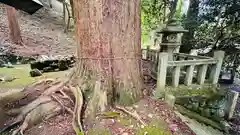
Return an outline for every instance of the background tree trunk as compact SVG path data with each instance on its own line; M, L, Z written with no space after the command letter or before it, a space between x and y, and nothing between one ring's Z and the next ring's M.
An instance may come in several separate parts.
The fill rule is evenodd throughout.
M186 33L184 33L182 40L183 45L180 48L180 52L183 53L189 53L195 44L196 42L194 37L194 33L200 24L199 18L198 13L199 15L199 5L200 1L198 0L191 0L190 3L189 8L188 10L186 19L184 21L184 28L188 30L188 32Z
M22 42L21 34L19 25L17 19L16 13L16 9L13 7L6 5L7 16L9 25L10 37L12 40L14 42L18 44L21 44Z
M99 1L91 0L74 0L74 11L76 19L76 35L78 43L79 43L78 48L79 65L81 60L87 67L89 73L89 70L94 71L91 73L95 73L97 80L95 86L95 96L94 102L89 101L91 107L92 102L92 108L103 111L109 104L113 104L115 102L123 104L131 104L139 100L140 96L141 96L142 82L140 67L141 54L140 21L140 0L97 0Z

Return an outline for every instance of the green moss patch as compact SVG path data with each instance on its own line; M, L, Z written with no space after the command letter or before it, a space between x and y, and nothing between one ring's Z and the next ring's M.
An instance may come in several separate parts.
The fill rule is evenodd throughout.
M146 135L144 134L153 135L171 135L171 133L164 127L166 126L161 124L163 123L161 122L154 121L152 122L147 126L146 126L143 128L139 128L136 133L136 135Z
M194 87L181 86L177 88L173 88L169 87L167 88L167 92L172 94L177 97L186 96L197 95L210 96L214 94L215 92L216 94L217 89L214 87L209 85L207 86L198 87L194 86L196 87L192 86Z
M18 65L13 68L0 68L0 74L3 75L10 76L18 78L16 79L11 82L2 82L1 84L1 88L6 87L14 87L23 86L31 83L35 81L35 78L32 78L29 74L30 69L29 65Z
M87 134L88 135L111 135L111 133L108 129L102 128L90 128L92 129L88 129Z
M67 72L70 72L68 71L64 71L54 72L44 73L42 76L38 77L31 77L29 73L30 71L31 70L29 65L27 64L25 65L14 65L14 68L0 68L0 76L4 75L9 76L15 77L18 79L16 79L11 82L0 82L0 88L18 87L25 86L32 83L36 81L47 77L52 78L64 77Z
M124 126L128 126L133 125L135 128L138 124L138 121L137 121L133 118L130 116L125 116L123 117L118 117L117 121L122 125Z

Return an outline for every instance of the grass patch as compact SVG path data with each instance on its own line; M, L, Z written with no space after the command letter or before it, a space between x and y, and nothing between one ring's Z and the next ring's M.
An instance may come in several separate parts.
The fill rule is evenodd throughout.
M16 77L17 79L13 80L15 81L9 82L5 82L1 83L1 88L4 87L12 87L23 86L31 83L35 81L35 78L30 77L29 73L30 69L29 65L19 65L15 66L15 68L0 68L0 75L4 75Z
M0 88L19 87L25 86L34 82L41 79L49 77L50 78L66 77L65 76L65 74L69 71L64 71L54 72L44 73L42 76L38 77L31 77L29 73L30 71L31 70L29 65L27 64L25 65L14 65L14 68L0 68L0 78L3 75L12 76L18 78L11 82L0 82Z

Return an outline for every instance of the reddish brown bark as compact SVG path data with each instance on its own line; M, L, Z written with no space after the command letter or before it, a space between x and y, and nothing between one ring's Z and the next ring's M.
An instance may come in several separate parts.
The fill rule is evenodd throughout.
M19 25L17 19L16 13L16 9L13 7L6 5L7 16L9 25L10 37L12 40L14 42L18 44L21 44L22 42L21 34Z
M74 0L74 11L76 19L76 35L78 43L78 54L80 59L84 60L88 67L97 73L102 78L100 79L102 86L101 91L107 91L108 101L112 101L113 97L118 102L127 104L135 102L141 97L142 81L140 67L141 54L140 19L140 0Z

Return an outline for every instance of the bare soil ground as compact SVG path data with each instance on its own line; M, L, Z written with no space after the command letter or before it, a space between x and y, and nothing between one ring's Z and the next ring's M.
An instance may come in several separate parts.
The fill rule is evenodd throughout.
M11 48L12 51L20 55L33 55L33 53L48 55L65 54L74 54L75 52L76 45L74 41L74 37L72 33L67 34L63 32L64 29L62 24L63 20L60 16L61 14L51 11L42 8L34 14L32 15L19 11L18 18L19 24L21 28L21 32L23 41L26 46L36 52L32 52L25 48L21 46L15 44L10 41L9 38L8 21L7 23L6 11L4 10L4 6L0 4L0 47L4 46L8 48Z
M62 20L58 13L42 9L33 15L29 15L19 12L19 23L21 27L22 37L25 45L35 52L32 52L21 46L15 44L10 41L8 35L8 26L6 17L6 13L2 5L0 5L0 47L3 47L11 49L11 51L20 55L28 55L43 54L48 55L75 54L76 43L73 41L74 37L72 33L67 34L63 33L63 29ZM193 131L183 122L175 114L163 101L158 101L154 100L149 97L146 97L133 107L129 107L130 111L134 107L146 123L150 123L159 118L158 122L162 122L161 127L164 130L160 130L150 129L150 130L154 130L156 134L163 135L169 133L163 133L159 131L167 131L172 134L181 135L179 134L190 135L194 135ZM26 131L25 135L73 135L75 134L72 128L71 121L71 116L63 112L62 115L60 115L47 121L45 121L33 127ZM96 118L95 127L109 130L111 134L129 135L139 131L139 135L145 134L144 132L140 132L142 128L150 133L149 129L144 129L144 127L133 119L121 113L121 117L117 117L104 119L100 118ZM146 79L147 84L149 90L154 87L154 83L150 82ZM98 131L93 133L93 135L102 134Z

